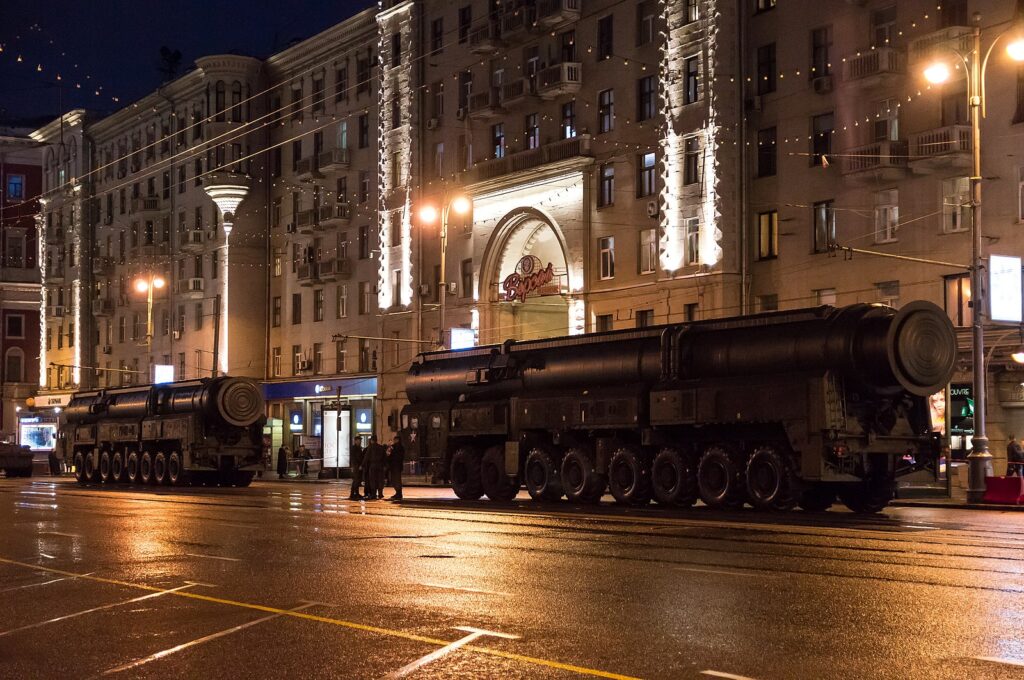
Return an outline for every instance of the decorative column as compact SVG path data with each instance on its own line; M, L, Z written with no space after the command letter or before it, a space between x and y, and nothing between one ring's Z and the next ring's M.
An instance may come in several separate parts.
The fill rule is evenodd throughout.
M249 192L249 186L242 184L226 184L212 184L204 186L205 191L218 207L224 231L224 239L222 265L222 288L220 297L219 328L219 337L217 351L220 374L226 375L228 371L228 353L229 285L229 241L238 205L242 202Z

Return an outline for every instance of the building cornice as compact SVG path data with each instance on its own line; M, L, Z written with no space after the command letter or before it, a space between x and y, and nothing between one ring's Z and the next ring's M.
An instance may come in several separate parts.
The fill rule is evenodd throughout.
M50 139L60 134L62 127L74 127L85 122L86 118L86 111L83 109L74 109L63 114L53 121L31 133L30 137L34 140L41 143L48 143Z
M346 51L364 46L368 42L376 42L377 26L375 21L376 9L370 8L309 38L267 58L266 67L273 76L280 77L312 60L319 60L330 54L341 55Z

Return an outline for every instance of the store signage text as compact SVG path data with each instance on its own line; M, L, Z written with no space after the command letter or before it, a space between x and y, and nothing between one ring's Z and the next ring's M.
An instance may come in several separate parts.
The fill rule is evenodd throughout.
M506 277L503 283L503 296L505 301L517 301L524 302L528 295L550 284L554 278L553 264L549 262L545 268L537 269L540 260L533 256L525 256L517 262L516 271Z

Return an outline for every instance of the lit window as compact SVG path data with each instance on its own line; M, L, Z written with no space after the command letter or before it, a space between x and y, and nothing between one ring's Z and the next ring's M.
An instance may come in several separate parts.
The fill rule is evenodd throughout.
M763 212L758 215L758 260L771 259L778 256L778 212L774 211Z
M614 278L615 272L614 237L603 237L598 239L600 266L600 279L605 280Z

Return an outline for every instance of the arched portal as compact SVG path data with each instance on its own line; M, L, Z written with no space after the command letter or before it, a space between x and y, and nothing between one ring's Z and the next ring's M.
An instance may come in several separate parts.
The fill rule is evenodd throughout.
M494 233L483 262L480 281L482 309L480 324L480 339L482 343L497 343L509 338L520 340L569 334L569 278L565 243L561 232L549 217L534 209L520 209L506 216Z

